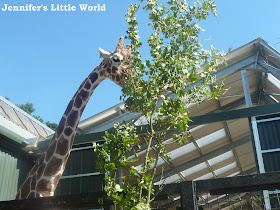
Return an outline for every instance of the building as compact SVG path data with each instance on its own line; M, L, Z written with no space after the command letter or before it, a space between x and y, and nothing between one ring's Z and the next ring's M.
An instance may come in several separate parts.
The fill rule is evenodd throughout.
M209 179L219 177L235 176L241 174L251 174L259 172L279 171L280 165L278 160L280 156L280 108L279 104L280 96L280 53L263 40L258 38L226 55L227 66L223 66L216 74L218 81L224 77L227 91L216 100L209 100L202 102L199 106L192 104L188 106L192 121L190 131L192 135L188 140L187 144L179 147L175 144L169 144L167 148L172 161L165 160L162 156L159 161L160 167L164 167L169 176L164 183L172 183L179 180L186 180ZM74 193L97 191L103 189L102 175L95 171L94 166L95 158L92 147L92 141L101 141L105 130L111 129L114 123L125 121L133 121L137 127L145 124L145 120L137 113L131 113L124 109L125 104L121 103L109 109L80 122L70 158L57 190L57 194ZM32 160L37 153L31 154L21 149L20 145L29 145L34 141L26 141L37 137L27 126L26 130L34 135L25 136L25 140L21 141L12 135L8 136L1 130L2 142L9 142L9 147L0 154L10 154L14 147L22 153L20 160L27 164L24 168L30 167ZM41 135L37 145L38 153L43 150L50 138ZM155 178L157 183L160 179L160 173ZM6 118L6 122L11 121L20 126L16 122ZM4 172L0 164L0 174ZM140 160L143 159L143 154L139 154ZM140 167L140 161L135 165ZM267 199L265 205L270 205ZM0 193L0 199L7 199L2 197ZM7 183L7 187L12 186Z
M5 200L9 200L14 199L17 191L19 187L24 180L26 175L32 167L36 158L33 153L29 150L28 146L32 144L38 140L44 140L55 132L49 128L4 98L0 96L0 190L0 201Z

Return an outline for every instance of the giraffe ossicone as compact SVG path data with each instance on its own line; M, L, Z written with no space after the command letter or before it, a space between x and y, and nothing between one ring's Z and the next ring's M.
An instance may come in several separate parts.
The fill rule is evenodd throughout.
M20 199L42 197L53 196L57 185L66 165L73 143L80 118L85 107L91 95L98 85L104 80L108 78L117 84L122 87L122 85L125 79L125 75L130 69L130 60L132 56L130 51L130 47L128 44L124 49L123 41L123 37L121 37L117 45L115 52L107 52L99 48L100 56L103 60L89 75L82 83L74 96L69 103L61 119L57 129L50 143L38 160L27 176L21 187L20 187L16 196L16 199Z

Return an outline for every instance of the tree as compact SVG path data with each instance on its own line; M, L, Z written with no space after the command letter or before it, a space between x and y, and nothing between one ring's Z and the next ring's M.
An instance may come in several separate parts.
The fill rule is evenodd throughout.
M49 121L48 120L45 124L50 128L55 131L57 129L58 125L59 124L53 123L52 123Z
M213 1L208 0L196 1L189 5L184 0L166 0L161 4L156 0L138 0L139 4L131 5L127 11L126 20L129 25L127 36L131 41L133 57L131 63L132 71L127 74L127 79L124 85L122 97L125 101L126 106L131 110L138 112L147 119L148 125L144 127L147 133L145 137L146 148L144 161L140 170L128 164L139 159L137 153L142 149L133 123L125 122L121 125L115 125L112 133L106 132L105 141L102 147L94 145L98 158L98 167L102 173L106 173L105 181L106 185L105 190L114 203L116 209L149 209L149 204L154 200L153 180L156 173L159 157L163 156L168 160L170 159L166 150L164 142L167 132L173 130L178 131L173 136L173 141L179 144L184 144L188 135L188 123L190 119L185 105L192 103L197 103L210 98L215 98L223 89L223 83L217 85L212 75L218 68L221 63L223 54L218 52L213 46L210 50L203 49L198 35L203 29L197 24L202 20L207 19L210 14L216 15L216 7ZM149 25L152 31L147 41L150 51L151 59L143 61L139 49L142 45L138 31L137 13L141 6L148 13ZM118 178L117 168L129 168L128 174L122 177L124 181L121 185L117 183ZM128 159L127 151L134 150L134 159ZM152 146L157 149L156 157L149 154ZM137 185L130 184L133 177L137 180ZM203 81L198 85L192 85L199 80ZM156 125L160 126L161 130L155 130ZM135 149L134 145L138 145L138 149Z
M38 116L31 113L35 112L35 109L33 104L29 102L24 103L26 104L16 104L16 106L17 106L21 109L26 112L30 115L34 117L34 118L38 120L42 123L44 123L44 120L39 116ZM50 128L55 131L56 130L58 125L56 123L52 123L48 121L45 124Z
M43 123L44 123L44 120L39 116L35 116L37 115L32 114L35 110L34 105L32 103L28 102L24 103L26 104L16 104L16 106L17 106L21 109L26 112L30 115L32 116L36 119Z

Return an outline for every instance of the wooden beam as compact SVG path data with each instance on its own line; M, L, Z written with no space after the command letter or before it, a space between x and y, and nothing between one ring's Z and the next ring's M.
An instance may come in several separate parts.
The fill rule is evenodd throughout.
M99 200L101 197L103 200L103 206L108 206L112 205L112 201L108 200L105 192L94 192L90 193L86 193L70 195L66 195L49 197L36 198L19 200L8 201L4 201L0 202L0 209L2 210L19 209L24 210L41 209L39 210L48 209L69 209L73 208L75 209L79 208L94 207L100 207Z
M264 190L274 190L279 188L280 186L280 172L272 172L270 173L266 173L250 175L244 175L232 177L221 178L205 180L200 180L196 181L196 188L197 192L210 192L211 195L215 195L231 193L250 192Z
M280 112L280 103L276 103L274 104L270 104L253 107L240 109L236 110L225 111L197 116L195 116L191 117L192 122L189 122L189 126L205 124L236 119L244 118L248 118L254 116L269 115L273 114L278 113ZM86 134L77 135L75 139L75 143L80 143L91 142L96 140L100 140L103 138L101 137L105 135L105 132L100 132L96 133ZM148 128L147 126L137 126L137 130L138 134L145 133L147 132ZM156 126L153 128L157 131L162 130L164 129L159 126Z
M207 193L209 192L214 195L220 194L233 193L249 192L265 190L272 190L279 189L280 185L280 172L270 172L272 173L267 173L250 175L246 175L231 177L211 179L206 180L188 181L183 182L179 183L167 184L164 188L159 194L161 196L168 194L182 194L187 192L187 191L191 191L199 193ZM113 204L107 197L105 192L92 192L90 193L85 193L73 195L68 195L38 198L18 200L8 201L4 201L0 202L0 209L6 210L15 209L64 209L94 207L100 207L99 200L101 197L103 200L103 207L107 207ZM195 203L195 195L191 196L192 202ZM191 185L188 183L192 183ZM190 196L190 192L188 193ZM187 202L183 202L183 204Z

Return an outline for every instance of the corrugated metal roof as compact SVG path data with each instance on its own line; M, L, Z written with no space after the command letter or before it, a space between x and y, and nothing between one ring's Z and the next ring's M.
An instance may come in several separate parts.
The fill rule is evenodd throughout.
M2 134L7 136L8 134L7 129L11 135L12 136L8 136L14 141L13 134L17 134L17 136L21 136L23 141L28 144L29 143L33 144L35 140L39 138L42 139L46 139L46 138L54 133L54 131L49 128L45 125L39 121L22 110L21 109L4 98L0 96L0 117L3 122L3 125L10 125L10 126L3 128ZM30 143L27 139L31 139Z

